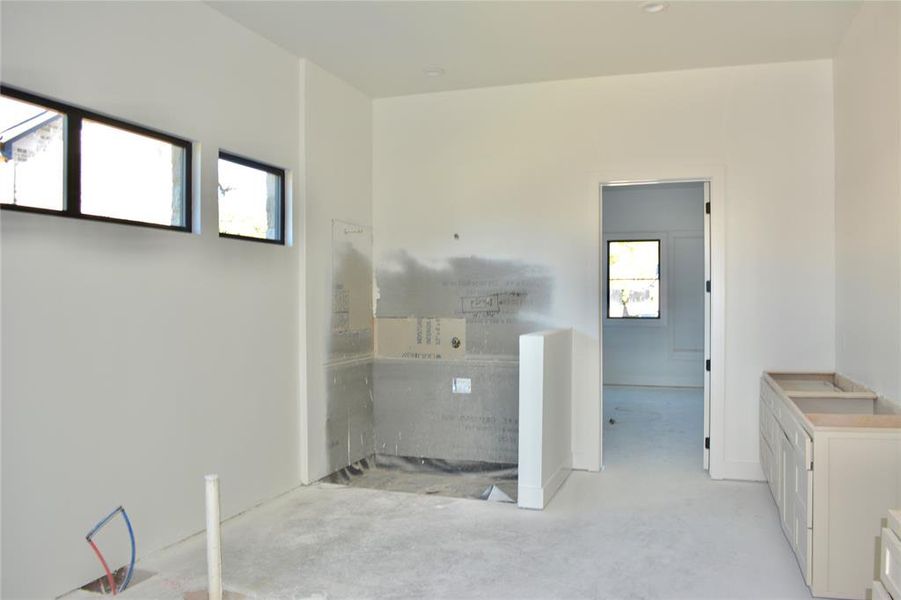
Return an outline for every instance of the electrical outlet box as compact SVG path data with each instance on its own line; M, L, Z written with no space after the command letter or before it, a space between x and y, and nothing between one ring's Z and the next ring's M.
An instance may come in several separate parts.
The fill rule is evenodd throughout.
M452 383L452 390L454 394L471 394L472 389L471 382L471 378L453 378Z

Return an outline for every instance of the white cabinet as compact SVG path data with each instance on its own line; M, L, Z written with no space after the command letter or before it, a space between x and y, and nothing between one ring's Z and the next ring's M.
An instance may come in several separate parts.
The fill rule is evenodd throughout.
M807 469L810 464L805 451L806 443L797 439L795 427L782 425L786 418L777 419L766 400L761 399L761 461L772 493L777 505L782 528L794 551L806 583L810 586L811 557L810 545L812 537L809 531L812 519L810 494L811 494L811 471Z
M805 581L815 596L822 597L864 599L877 574L874 540L880 536L882 519L887 510L901 505L901 405L877 397L874 393L842 376L830 373L764 373L760 393L760 458L762 467L777 505L782 528L793 550ZM891 584L882 583L889 594ZM896 552L890 556L901 556L900 546ZM901 573L901 563L894 571Z
M885 588L879 580L873 582L872 593L872 600L893 600L892 596L887 592Z
M883 592L893 598L901 600L901 510L889 512L888 526L882 529L881 544L881 554L880 579ZM874 598L876 598L876 587L874 584Z

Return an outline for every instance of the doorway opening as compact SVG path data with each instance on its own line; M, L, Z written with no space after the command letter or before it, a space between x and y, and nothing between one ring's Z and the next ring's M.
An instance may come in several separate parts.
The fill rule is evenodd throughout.
M606 184L601 187L601 273L599 306L602 349L602 397L604 458L607 469L649 467L700 472L709 469L710 422L711 266L710 181L701 179Z

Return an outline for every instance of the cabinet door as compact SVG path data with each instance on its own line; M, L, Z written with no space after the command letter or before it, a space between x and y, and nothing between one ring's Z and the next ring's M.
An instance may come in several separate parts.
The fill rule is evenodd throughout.
M801 503L795 502L795 518L794 522L796 545L794 550L806 584L809 586L811 582L812 538L812 529L809 529L806 524L807 518L806 514L807 510Z
M793 453L794 459L791 465L794 472L791 479L794 486L793 490L794 496L793 500L796 505L796 513L800 518L801 526L805 528L812 528L812 484L813 472L808 470L809 464L803 452L799 450L796 444L793 444Z
M779 436L779 468L780 472L779 507L783 530L794 548L798 547L794 528L795 512L794 504L795 490L795 480L796 472L794 446L784 434Z
M901 540L890 528L883 528L881 543L882 547L881 566L880 570L881 580L885 588L893 598L901 598Z

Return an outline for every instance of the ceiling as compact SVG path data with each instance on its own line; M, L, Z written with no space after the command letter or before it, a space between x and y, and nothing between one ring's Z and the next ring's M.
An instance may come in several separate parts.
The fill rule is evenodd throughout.
M497 1L231 1L209 0L210 6L300 57L308 58L371 96L381 97L559 79L822 58L830 57L861 3L828 0L776 1L671 1L667 9L654 15L643 11L641 2ZM431 77L423 72L430 67L441 67L445 74Z

